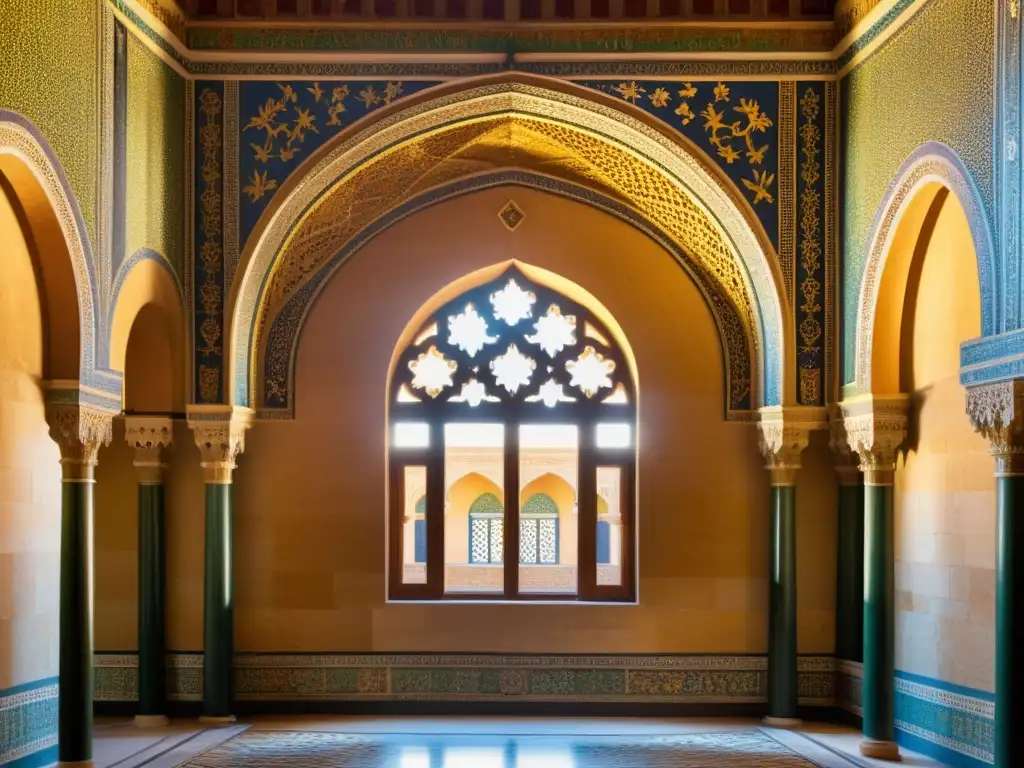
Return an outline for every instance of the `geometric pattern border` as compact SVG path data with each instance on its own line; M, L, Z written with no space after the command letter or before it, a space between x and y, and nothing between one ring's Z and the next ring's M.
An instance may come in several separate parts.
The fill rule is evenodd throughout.
M341 654L238 654L233 664L236 701L491 701L500 700L590 702L683 703L764 703L767 699L767 660L766 656L637 655ZM95 659L95 697L97 701L137 701L137 654L96 654ZM835 701L833 657L800 657L799 662L799 692L802 705L833 706ZM168 700L200 700L202 692L202 654L168 654Z
M8 765L54 747L57 743L58 687L55 677L0 691L0 765Z
M909 747L956 765L994 764L994 696L990 693L952 686L944 682L897 671L895 683L895 714L898 742L910 741ZM838 659L836 663L836 705L858 716L862 715L861 704L862 664Z

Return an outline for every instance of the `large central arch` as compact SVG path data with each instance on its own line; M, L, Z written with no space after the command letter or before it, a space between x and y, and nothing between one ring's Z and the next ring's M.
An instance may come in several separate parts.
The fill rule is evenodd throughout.
M255 405L257 358L266 321L317 276L369 226L413 197L495 166L483 166L465 150L505 142L505 167L535 170L584 186L630 207L687 253L692 271L701 270L737 310L751 355L751 408L792 401L794 388L786 373L792 352L792 326L778 261L755 214L732 183L687 139L630 105L565 82L515 73L448 84L421 92L354 124L314 154L283 188L261 218L242 254L238 275L228 300L228 398L237 405Z

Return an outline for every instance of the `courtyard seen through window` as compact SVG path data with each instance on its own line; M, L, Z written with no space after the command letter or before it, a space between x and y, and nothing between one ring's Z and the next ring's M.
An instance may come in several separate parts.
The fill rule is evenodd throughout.
M389 595L391 599L455 599L629 601L634 599L634 505L636 397L628 361L603 323L582 305L532 280L514 266L492 282L470 289L441 308L426 321L397 360L390 388Z

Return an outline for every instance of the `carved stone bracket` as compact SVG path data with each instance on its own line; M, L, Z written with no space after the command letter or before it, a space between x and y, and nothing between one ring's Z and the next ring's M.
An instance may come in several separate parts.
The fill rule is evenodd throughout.
M79 404L61 403L49 403L46 407L46 414L50 435L60 449L63 477L64 481L91 481L94 476L94 469L98 461L98 452L101 447L111 444L113 413Z
M173 422L170 418L162 417L134 416L125 418L125 439L135 450L135 457L133 461L140 484L160 484L166 464L162 462L162 451L171 447L173 440Z
M881 396L863 395L846 400L840 404L847 441L850 448L859 458L859 466L864 475L865 483L871 485L892 485L896 463L901 446L906 437L909 407L909 396L901 394Z
M841 485L859 485L861 481L860 475L859 458L851 449L849 444L841 408L836 402L828 406L828 415L830 435L829 446L836 459L835 467Z
M996 475L1011 475L1024 474L1024 380L1010 380L967 388L967 413L974 428L989 441L990 452L996 459Z
M772 485L795 485L796 472L800 466L800 455L809 443L810 433L815 430L826 428L826 409L811 407L791 407L771 406L760 409L758 426L759 434L759 447L766 460L766 466L770 473Z
M244 442L245 432L252 424L254 413L251 409L226 406L188 406L188 423L193 432L196 443L200 450L204 481L209 484L231 484L237 458L244 450Z

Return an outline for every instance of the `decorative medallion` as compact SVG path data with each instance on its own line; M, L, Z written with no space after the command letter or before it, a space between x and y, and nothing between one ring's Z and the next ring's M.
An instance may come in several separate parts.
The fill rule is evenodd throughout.
M509 232L514 231L525 218L525 214L522 210L513 200L509 200L497 215Z

